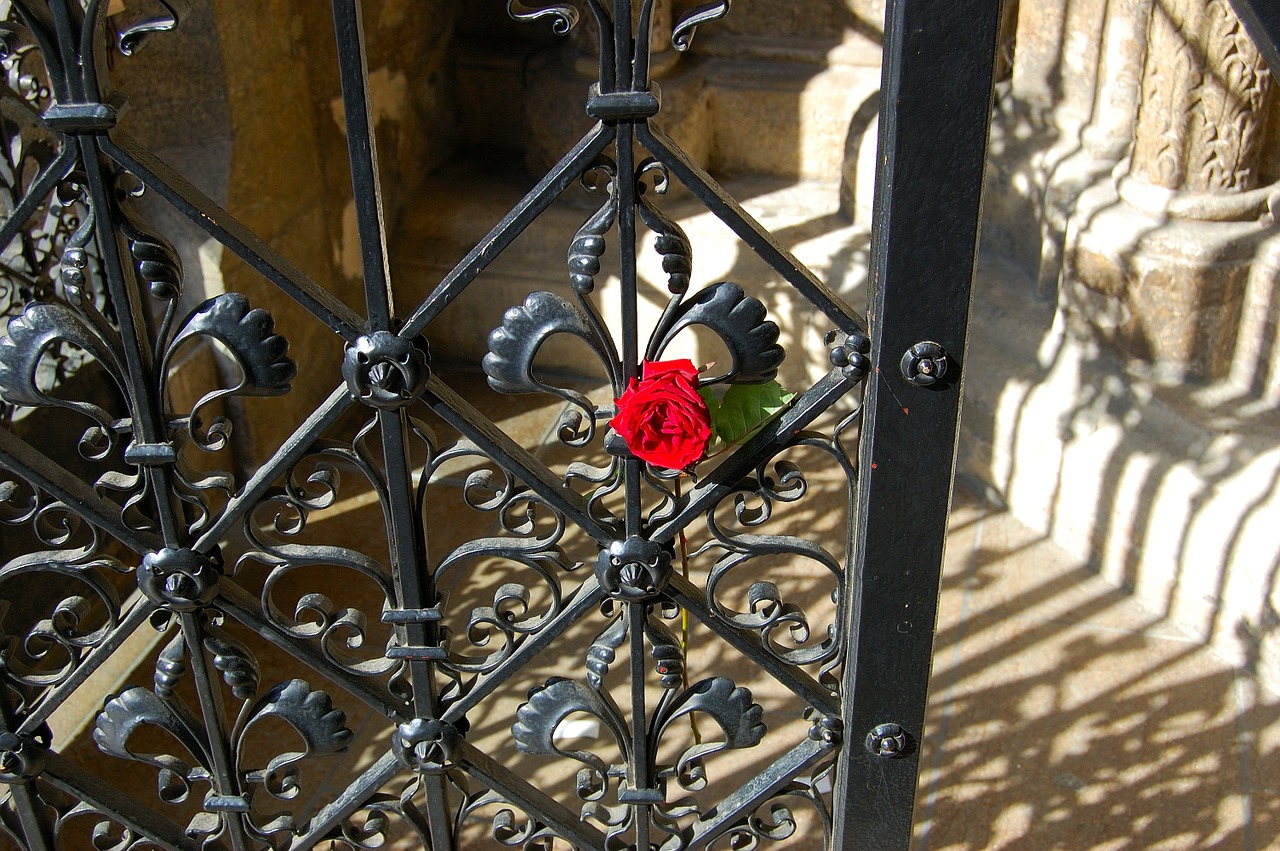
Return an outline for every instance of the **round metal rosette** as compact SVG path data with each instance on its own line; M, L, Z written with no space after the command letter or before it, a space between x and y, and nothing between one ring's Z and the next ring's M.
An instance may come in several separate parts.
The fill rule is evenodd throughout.
M631 537L623 541L614 541L599 554L595 571L603 589L613 598L629 602L640 602L651 599L661 593L671 577L673 551L669 548L638 537Z
M351 391L359 400L372 407L387 410L399 409L410 405L421 392L430 376L429 355L413 341L386 331L378 331L359 338L347 347L342 368L342 373Z
M913 751L913 743L911 738L900 725L891 722L878 725L866 736L866 748L873 754L883 759L897 759Z
M141 592L158 605L175 612L192 612L208 606L218 595L221 572L214 559L188 549L164 549L145 555L137 570L138 585Z
M448 767L461 734L454 725L442 720L417 718L399 725L393 737L393 743L398 759L408 768L425 773L440 773Z

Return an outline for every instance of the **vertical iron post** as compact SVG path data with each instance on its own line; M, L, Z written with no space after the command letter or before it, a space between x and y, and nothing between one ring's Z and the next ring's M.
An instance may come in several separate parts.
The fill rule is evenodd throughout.
M886 16L880 131L871 263L872 374L868 384L859 461L857 547L844 682L843 753L835 789L834 849L906 848L911 838L913 805L937 611L944 538L952 490L968 322L992 98L993 64L1000 0L890 0ZM925 342L938 344L942 357L908 354Z

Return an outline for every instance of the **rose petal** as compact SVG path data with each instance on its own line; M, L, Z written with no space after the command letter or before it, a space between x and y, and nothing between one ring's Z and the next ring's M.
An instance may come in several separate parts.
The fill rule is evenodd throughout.
M654 465L674 469L683 469L702 459L711 436L710 415L704 399L697 393L696 370L690 360L642 363L642 378L638 381L633 379L620 397L614 401L618 410L609 423L636 457Z
M654 362L643 362L641 370L644 381L656 380L661 376L673 374L684 377L688 382L696 379L698 373L691 360L687 359L677 359L677 360Z

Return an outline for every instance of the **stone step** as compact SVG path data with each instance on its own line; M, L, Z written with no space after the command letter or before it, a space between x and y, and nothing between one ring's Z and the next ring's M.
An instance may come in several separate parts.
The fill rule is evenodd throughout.
M400 311L422 300L518 201L532 183L509 160L493 153L456 162L429 180L414 205L403 215L390 246ZM486 354L488 333L500 324L506 309L522 304L529 293L545 289L572 300L566 261L567 251L579 228L593 215L601 198L575 185L486 269L426 332L434 355L476 363ZM870 236L863 225L850 222L839 213L839 184L832 181L787 182L763 177L728 181L727 190L808 267L859 310L864 310L865 251ZM692 291L722 280L731 280L763 301L782 332L781 344L792 354L783 372L798 384L826 365L802 354L824 351L822 338L832 326L694 197L663 199L660 205L685 231L693 247ZM641 228L639 273L641 304L641 340L657 320L670 295L652 234ZM611 328L621 328L615 230L605 236L609 244L593 298ZM572 340L567 347L553 340L539 358L540 366L570 371L583 369L582 347ZM722 359L704 338L682 354L704 361Z
M874 38L854 31L818 37L707 32L699 35L693 54L678 58L670 53L671 69L656 78L665 103L658 122L696 158L718 172L817 180L839 180L853 118L878 99L881 50ZM542 43L459 36L452 49L448 70L456 82L460 142L463 148L497 144L523 151L532 171L545 170L591 126L583 109L593 60L580 56L572 43ZM865 120L851 129L859 137L869 129Z

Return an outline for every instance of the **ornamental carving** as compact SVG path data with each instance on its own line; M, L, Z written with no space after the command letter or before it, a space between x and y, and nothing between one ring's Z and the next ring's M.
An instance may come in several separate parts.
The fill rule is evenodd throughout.
M1266 123L1266 117L1275 84L1259 53L1226 0L1170 0L1153 6L1131 172L1152 184L1166 189L1208 193L1239 192L1256 187L1259 179L1258 169Z

